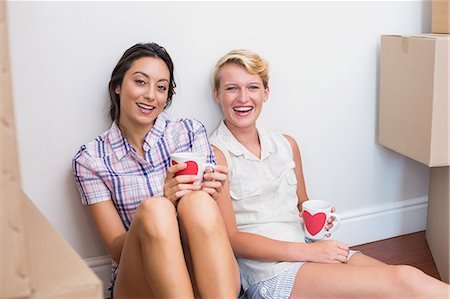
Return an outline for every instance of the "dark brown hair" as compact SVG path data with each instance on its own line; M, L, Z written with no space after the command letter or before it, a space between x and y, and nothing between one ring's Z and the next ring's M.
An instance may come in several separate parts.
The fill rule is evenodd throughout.
M162 59L168 67L170 74L167 103L164 108L170 106L176 85L173 74L174 72L174 68L172 60L165 48L155 43L139 43L126 50L114 69L108 86L111 104L110 107L110 117L113 122L118 120L120 115L120 97L115 91L118 86L121 86L125 73L131 66L134 61L143 57L153 57Z

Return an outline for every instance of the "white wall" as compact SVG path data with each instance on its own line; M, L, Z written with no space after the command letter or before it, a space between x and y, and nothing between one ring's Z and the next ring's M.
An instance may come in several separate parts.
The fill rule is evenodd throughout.
M380 34L414 34L431 31L431 2L251 2L106 2L8 2L10 52L22 181L25 191L57 229L85 259L105 255L86 208L81 206L71 173L71 160L81 144L88 142L109 127L107 85L112 69L125 49L137 42L155 41L166 47L174 60L178 87L171 111L174 116L194 117L204 122L209 132L215 128L222 114L212 99L209 77L212 68L218 58L233 48L245 48L260 52L269 62L271 67L270 96L259 123L270 129L288 132L297 139L301 148L309 198L331 200L351 224L354 219L367 231L358 231L364 238L342 237L351 243L369 241L388 236L386 223L393 229L389 234L398 234L424 228L428 185L428 168L382 147L377 143L378 61ZM382 221L397 210L392 223Z

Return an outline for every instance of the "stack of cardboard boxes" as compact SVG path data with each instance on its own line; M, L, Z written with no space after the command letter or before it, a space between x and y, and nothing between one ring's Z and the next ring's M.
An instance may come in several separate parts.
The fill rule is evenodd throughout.
M449 67L450 57L450 0L432 0L432 34L424 34L407 36L391 35L381 36L379 126L379 143L397 152L422 163L430 167L428 212L426 237L438 270L443 281L449 282L450 268L450 164L450 83Z
M70 246L55 230L21 189L16 141L8 52L8 43L6 25L6 1L0 1L0 146L0 291L0 298L102 298L102 286L101 282L75 251Z

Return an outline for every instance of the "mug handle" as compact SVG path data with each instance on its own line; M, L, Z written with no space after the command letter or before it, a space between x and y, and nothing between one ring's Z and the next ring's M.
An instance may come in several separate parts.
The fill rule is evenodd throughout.
M339 215L335 213L330 213L330 217L335 217L335 220L331 223L333 223L333 227L327 232L330 234L334 232L339 228L341 220Z

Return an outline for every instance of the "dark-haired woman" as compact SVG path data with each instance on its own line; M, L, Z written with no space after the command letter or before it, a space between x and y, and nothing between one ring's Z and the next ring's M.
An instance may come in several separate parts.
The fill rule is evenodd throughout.
M125 52L113 71L109 85L112 127L91 142L82 146L73 160L73 171L83 204L88 205L99 233L113 261L111 291L113 298L187 298L200 297L235 298L239 290L239 271L215 200L218 196L227 177L227 167L216 166L215 171L205 174L201 185L190 184L196 177L189 175L173 175L187 166L182 163L169 167L170 153L184 151L200 152L208 156L208 162L216 164L215 157L207 138L206 130L199 121L188 119L171 119L164 110L171 103L175 86L172 60L164 48L154 43L135 45Z

